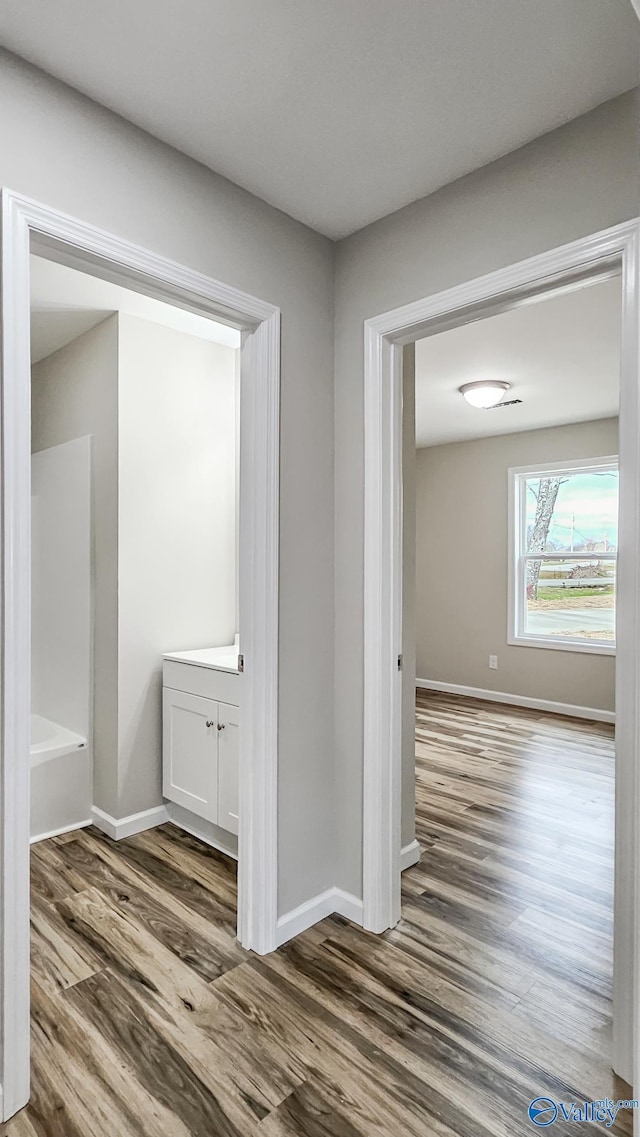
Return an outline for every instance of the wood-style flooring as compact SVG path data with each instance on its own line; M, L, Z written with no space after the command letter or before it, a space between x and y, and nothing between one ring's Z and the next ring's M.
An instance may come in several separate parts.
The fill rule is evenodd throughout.
M403 875L404 915L397 928L377 938L334 916L265 959L244 952L235 942L235 865L170 825L116 843L92 828L41 843L33 848L33 1066L31 1104L1 1130L3 1137L455 1137L519 1137L536 1131L526 1115L530 1099L545 1094L565 1102L631 1095L610 1071L613 796L613 728L490 704L422 693L417 708L417 834L423 848L422 862ZM631 1134L631 1114L622 1112L612 1130L593 1123L588 1132ZM558 1121L552 1133L576 1133L575 1125Z

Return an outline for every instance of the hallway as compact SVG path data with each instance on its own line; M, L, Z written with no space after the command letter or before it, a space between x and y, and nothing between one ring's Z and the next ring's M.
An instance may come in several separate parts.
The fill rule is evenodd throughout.
M90 828L33 847L33 1089L31 1105L0 1130L4 1137L164 1137L256 1136L263 1137L521 1137L534 1131L526 1113L530 1100L545 1093L562 1102L630 1096L608 1069L610 999L613 778L613 727L423 692L418 695L416 739L418 826L423 861L404 874L403 921L383 938L370 935L334 916L265 959L243 952L234 940L235 874L232 863L170 825L115 843ZM611 1130L594 1124L589 1131L631 1134L631 1113L622 1112ZM574 1126L558 1121L553 1133L573 1133Z
M422 863L403 875L403 921L388 939L426 963L433 976L459 989L460 999L454 1010L457 1041L478 1026L483 1058L502 1049L502 1079L494 1083L473 1064L484 1111L498 1108L501 1096L514 1133L531 1097L547 1094L562 1102L630 1096L630 1089L609 1070L612 954L614 726L420 690L418 694L416 735L417 835L423 850ZM622 1112L618 1118L619 1132L631 1132L631 1114Z

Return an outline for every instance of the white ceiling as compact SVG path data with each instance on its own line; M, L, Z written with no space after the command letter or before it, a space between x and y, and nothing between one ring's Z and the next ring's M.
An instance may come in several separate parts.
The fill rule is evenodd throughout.
M337 239L481 166L637 84L639 27L629 0L268 0L54 0L8 0L0 6L0 43L167 142L321 232Z
M621 322L621 283L619 277L584 287L424 339L416 344L416 446L421 447L614 416L618 414ZM457 391L462 384L487 378L505 380L513 385L504 399L520 398L523 404L491 410L472 408Z
M139 317L209 341L235 348L240 347L240 332L202 316L181 309L57 263L32 255L31 260L31 359L34 364L69 343L116 311Z

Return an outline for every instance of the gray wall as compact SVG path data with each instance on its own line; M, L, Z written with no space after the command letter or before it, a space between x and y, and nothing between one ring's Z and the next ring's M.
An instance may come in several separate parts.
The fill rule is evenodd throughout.
M12 56L2 52L0 56L0 183L280 306L282 313L281 441L279 804L279 912L283 913L333 884L334 876L332 724L333 720L333 290L334 244Z
M532 465L617 454L618 444L617 419L611 419L425 448L417 451L416 488L417 536L416 577L417 674L421 678L607 710L615 709L615 658L610 656L507 645L508 467ZM499 671L488 669L488 654L498 654Z
M93 698L94 768L94 804L112 816L118 816L118 520L117 452L118 448L118 331L117 316L113 315L91 330L34 366L32 370L32 451L36 452L85 435L92 435L93 590L94 606L94 694Z
M119 317L118 416L119 555L118 560L119 629L118 634L118 818L161 804L162 704L162 653L232 643L236 629L236 350L121 313Z
M335 676L339 886L361 896L363 656L363 325L365 319L638 215L637 110L633 93L614 100L535 142L340 242L337 249L335 309L335 436L336 613Z
M32 368L32 443L34 452L88 433L93 439L93 489L95 606L94 671L95 804L117 820L161 804L161 656L167 651L232 643L236 630L236 351L126 314L114 316Z
M0 183L280 305L283 314L281 419L279 913L285 912L335 882L361 896L363 516L362 322L368 317L637 215L638 198L636 108L632 94L616 99L547 136L342 241L337 246L11 56L0 53ZM335 696L335 746L330 743Z

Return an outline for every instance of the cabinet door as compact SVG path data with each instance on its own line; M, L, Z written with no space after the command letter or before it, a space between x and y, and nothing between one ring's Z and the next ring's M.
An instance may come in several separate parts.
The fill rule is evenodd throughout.
M228 831L238 834L239 772L239 707L219 703L218 756L218 825Z
M218 702L165 687L163 691L163 795L201 817L216 822L218 809L217 793L218 779L217 761L218 743Z

